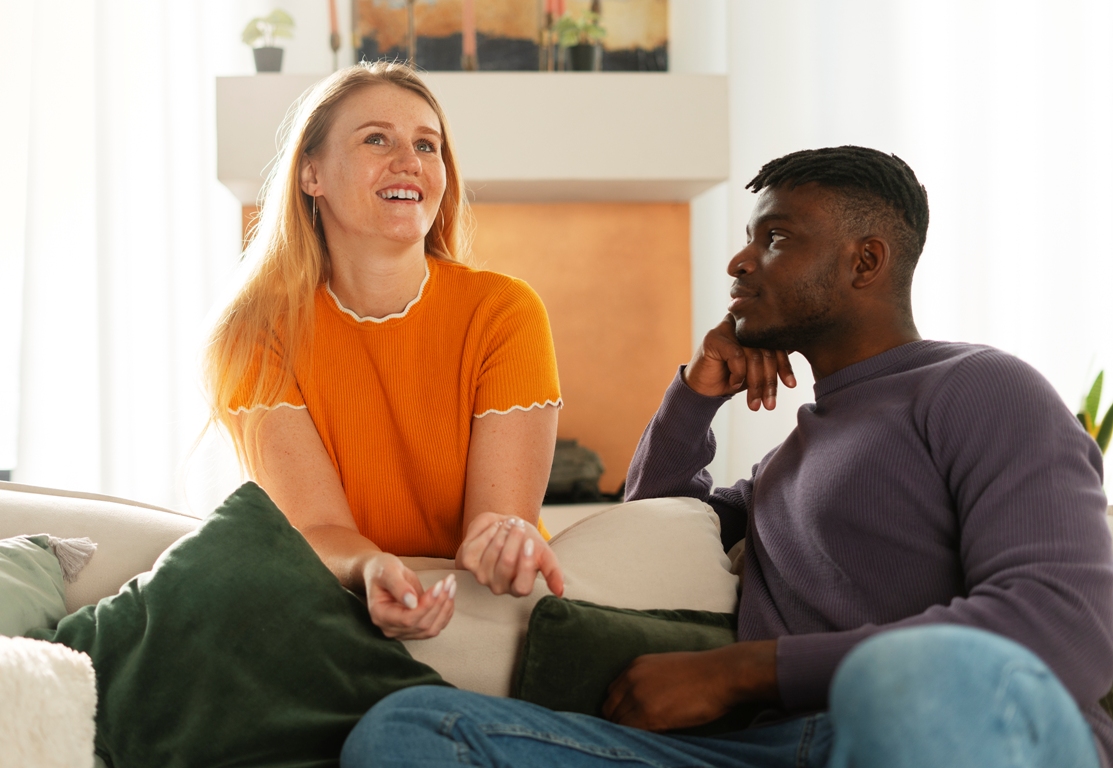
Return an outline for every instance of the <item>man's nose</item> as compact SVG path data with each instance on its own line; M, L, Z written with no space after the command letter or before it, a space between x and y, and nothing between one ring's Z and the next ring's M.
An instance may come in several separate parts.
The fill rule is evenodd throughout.
M728 264L727 271L729 275L734 276L749 274L753 272L756 267L756 255L754 244L750 243L736 254L732 258Z

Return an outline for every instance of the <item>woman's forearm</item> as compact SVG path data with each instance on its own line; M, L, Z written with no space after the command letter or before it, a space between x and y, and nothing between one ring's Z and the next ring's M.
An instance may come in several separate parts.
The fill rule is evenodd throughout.
M372 561L383 552L378 546L355 530L342 526L326 524L308 526L300 531L328 569L335 575L343 586L352 591L361 594L365 592L368 569Z

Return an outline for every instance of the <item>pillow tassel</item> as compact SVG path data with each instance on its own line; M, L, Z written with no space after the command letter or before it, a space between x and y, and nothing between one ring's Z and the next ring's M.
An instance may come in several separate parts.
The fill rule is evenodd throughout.
M60 538L49 536L49 544L60 565L64 581L68 583L73 583L87 564L97 549L97 545L87 537L77 538Z

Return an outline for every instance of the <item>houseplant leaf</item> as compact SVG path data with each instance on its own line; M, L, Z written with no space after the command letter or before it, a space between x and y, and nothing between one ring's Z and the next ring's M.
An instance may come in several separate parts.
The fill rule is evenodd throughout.
M1092 422L1097 422L1098 411L1103 385L1103 371L1101 371L1096 378L1091 389L1084 402L1084 412L1088 414Z
M1113 430L1113 404L1107 411L1096 434L1095 439L1103 455L1107 450Z
M247 45L252 46L260 39L264 37L264 33L260 26L260 18L253 18L245 27L241 36L242 41Z

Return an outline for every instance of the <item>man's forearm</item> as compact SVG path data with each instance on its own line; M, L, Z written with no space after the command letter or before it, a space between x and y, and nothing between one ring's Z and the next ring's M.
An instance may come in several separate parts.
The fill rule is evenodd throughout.
M661 405L643 434L631 463L627 479L626 500L675 496L687 496L707 501L711 488L711 476L704 470L714 457L716 448L715 439L710 430L710 423L718 409L728 398L707 398L690 390L678 374L666 391Z

